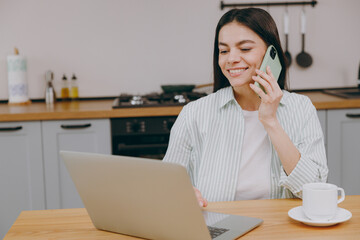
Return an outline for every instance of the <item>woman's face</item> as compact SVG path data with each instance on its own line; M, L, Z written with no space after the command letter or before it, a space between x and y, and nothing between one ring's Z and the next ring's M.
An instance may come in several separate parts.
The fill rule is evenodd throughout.
M232 22L225 25L220 29L218 41L219 43L219 58L218 63L223 73L227 77L232 87L240 87L253 81L252 76L256 75L255 69L259 69L263 58L267 49L265 42L253 31L249 28L237 22Z

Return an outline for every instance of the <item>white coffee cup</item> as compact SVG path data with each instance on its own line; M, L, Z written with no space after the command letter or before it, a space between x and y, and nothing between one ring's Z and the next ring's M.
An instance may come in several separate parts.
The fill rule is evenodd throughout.
M345 200L345 194L344 189L340 188L333 184L325 183L309 183L303 185L303 199L302 197L303 203L303 210L306 216L310 219L314 221L327 221L335 217L338 208L338 204ZM339 200L338 195L339 190L341 194Z

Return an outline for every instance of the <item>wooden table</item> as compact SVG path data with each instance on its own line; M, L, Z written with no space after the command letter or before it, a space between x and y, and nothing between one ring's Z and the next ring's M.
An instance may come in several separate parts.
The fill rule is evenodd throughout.
M216 202L210 203L206 210L262 218L264 221L262 225L240 238L243 239L328 239L360 239L360 195L346 197L345 201L339 206L352 212L352 217L349 221L329 227L311 227L295 221L288 217L287 212L292 208L302 204L301 200L297 199L257 200L230 202ZM136 238L108 232L95 229L85 209L62 209L58 210L23 211L13 225L3 240L42 239L136 239Z

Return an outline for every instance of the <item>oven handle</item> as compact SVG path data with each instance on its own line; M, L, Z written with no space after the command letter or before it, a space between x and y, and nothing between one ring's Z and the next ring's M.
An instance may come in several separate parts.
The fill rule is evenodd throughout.
M121 150L134 150L141 149L158 148L165 148L169 145L167 143L165 144L143 144L131 145L127 145L120 143L122 144L118 144L118 149Z

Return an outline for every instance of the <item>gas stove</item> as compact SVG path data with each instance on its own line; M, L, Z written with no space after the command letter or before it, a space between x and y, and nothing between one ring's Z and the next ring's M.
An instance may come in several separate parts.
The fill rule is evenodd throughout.
M196 92L184 92L182 93L154 93L143 95L136 95L122 94L114 100L112 107L115 108L124 108L145 107L150 107L173 106L181 106L186 104L191 101L195 100L207 95L206 93Z

